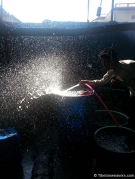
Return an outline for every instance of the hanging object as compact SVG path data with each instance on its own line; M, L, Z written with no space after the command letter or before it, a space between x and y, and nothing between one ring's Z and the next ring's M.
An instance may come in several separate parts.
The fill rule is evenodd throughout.
M98 7L97 10L97 14L95 14L99 17L100 17L102 8L100 7Z
M100 5L100 7L97 8L97 14L95 14L99 17L100 17L102 8L101 5L102 5L102 0L101 0Z

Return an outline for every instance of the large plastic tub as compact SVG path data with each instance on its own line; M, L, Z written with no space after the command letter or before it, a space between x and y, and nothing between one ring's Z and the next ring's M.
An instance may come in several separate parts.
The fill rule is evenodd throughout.
M96 145L95 150L96 151L97 163L98 172L113 173L117 173L121 172L126 173L130 173L134 171L135 160L135 131L128 128L122 127L102 127L96 131L94 137Z

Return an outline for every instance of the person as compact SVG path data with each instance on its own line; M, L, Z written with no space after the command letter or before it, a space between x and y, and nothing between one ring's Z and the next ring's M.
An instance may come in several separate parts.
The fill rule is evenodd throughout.
M134 115L135 107L135 61L133 60L127 59L129 60L118 60L117 54L115 50L111 48L106 48L100 52L98 56L102 61L104 66L107 71L107 72L101 79L97 80L81 80L79 83L79 85L85 85L86 83L92 86L93 85L95 86L104 85L109 82L110 82L114 85L123 86L128 88L129 90L130 95L129 96L129 102L127 108L127 112L130 118L130 123L133 128L135 128L135 113ZM112 78L116 77L115 78L115 79Z

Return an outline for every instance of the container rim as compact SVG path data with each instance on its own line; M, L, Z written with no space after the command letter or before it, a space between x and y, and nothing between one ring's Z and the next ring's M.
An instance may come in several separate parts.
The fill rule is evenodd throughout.
M56 93L54 94L63 98L69 98L76 97L74 98L83 97L93 96L94 95L94 91L90 92L92 91L88 91L88 93L86 94L81 94L77 93L78 92L80 91L76 91L76 94L79 94L77 95L69 95L67 94L66 96L66 93ZM82 91L84 90L79 90Z
M126 115L120 112L112 110L110 110L110 112L119 114L120 115L126 118L127 120L124 124L120 125L121 127L128 124L129 117ZM95 123L97 126L108 127L110 127L99 123L98 123L95 121ZM98 112L109 112L106 110L95 110L95 113ZM112 126L116 127L113 125L112 125ZM97 114L95 114L95 115L96 115ZM111 125L110 126L111 128Z
M112 110L110 110L110 111L121 115L127 118L128 120L129 118L129 117L121 112L116 111ZM107 112L107 110L95 110L95 112L103 112L101 111L106 112Z

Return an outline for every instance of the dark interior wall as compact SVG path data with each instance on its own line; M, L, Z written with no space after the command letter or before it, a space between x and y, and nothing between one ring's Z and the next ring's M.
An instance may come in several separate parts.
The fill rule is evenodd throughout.
M97 56L100 50L104 48L113 46L117 51L120 59L133 58L134 58L134 43L135 36L133 31L129 31L125 32L118 32L112 33L98 34L85 36L63 37L13 37L9 36L4 38L5 37L1 37L1 43L0 47L1 57L1 64L11 62L9 63L13 63L20 62L27 63L27 60L31 60L37 58L42 58L42 57L46 58L52 56L53 58L60 57L64 58L65 55L69 62L69 58L70 58L72 62L77 61L78 58L85 63L87 61L95 63L98 61Z

